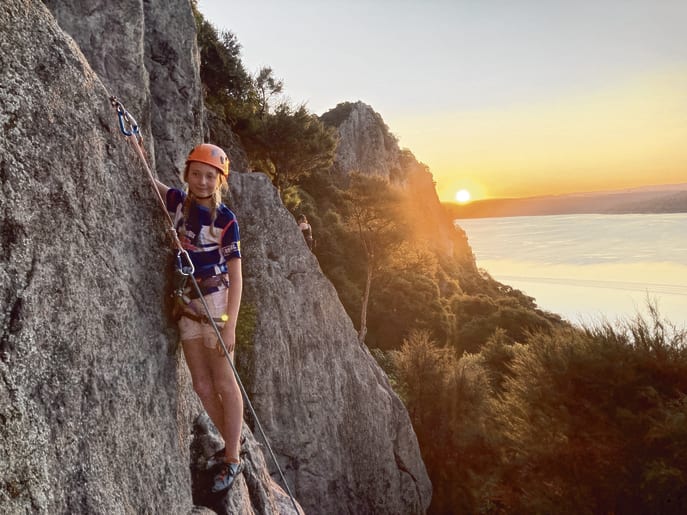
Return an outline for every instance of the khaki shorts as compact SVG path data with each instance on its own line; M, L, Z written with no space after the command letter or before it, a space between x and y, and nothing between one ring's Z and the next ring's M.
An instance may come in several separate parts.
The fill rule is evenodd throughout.
M182 316L178 323L181 340L186 341L201 339L206 347L215 349L217 345L218 339L213 327L210 323L198 322ZM218 318L226 313L228 296L227 289L222 289L204 297L206 303L212 318ZM197 298L192 300L190 305L197 313L201 314L206 313L201 300ZM220 330L224 324L223 322L215 322Z

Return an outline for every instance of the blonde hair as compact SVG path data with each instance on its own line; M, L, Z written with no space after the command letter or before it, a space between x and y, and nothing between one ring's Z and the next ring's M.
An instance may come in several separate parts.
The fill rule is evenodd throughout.
M216 169L219 180L219 184L213 193L211 199L210 216L211 220L210 225L210 232L214 237L215 231L214 223L217 217L217 209L222 201L222 195L228 191L228 183L223 173ZM187 163L180 177L184 183L184 190L187 194L183 205L182 212L184 223L179 231L182 236L186 233L186 229L185 225L189 218L191 207L196 201L195 197L190 191L187 180L189 167L189 163Z

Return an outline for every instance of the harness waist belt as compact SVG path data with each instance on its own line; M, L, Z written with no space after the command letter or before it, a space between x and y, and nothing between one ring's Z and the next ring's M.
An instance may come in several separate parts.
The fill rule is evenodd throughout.
M227 274L220 274L200 279L196 279L200 290L203 296L225 289L229 286L229 282ZM188 291L186 292L191 299L198 298L198 293L194 287L188 287Z

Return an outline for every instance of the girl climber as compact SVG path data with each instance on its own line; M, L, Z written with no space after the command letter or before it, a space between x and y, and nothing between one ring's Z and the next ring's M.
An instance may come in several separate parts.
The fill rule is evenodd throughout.
M232 358L235 345L235 332L242 291L242 278L239 229L235 215L221 200L221 192L228 190L229 161L224 151L215 145L201 144L192 149L188 156L182 177L187 186L185 191L169 187L156 180L156 185L172 217L181 242L188 252L195 269L194 275L213 318L217 320L224 343ZM239 455L243 408L243 400L235 377L227 360L219 358L223 353L215 332L204 316L205 310L199 298L193 298L196 293L194 287L187 294L191 302L181 310L178 324L185 359L191 373L194 389L211 419L225 441L225 448L210 459L209 467L216 471L211 490L216 493L228 489L240 471L241 466Z

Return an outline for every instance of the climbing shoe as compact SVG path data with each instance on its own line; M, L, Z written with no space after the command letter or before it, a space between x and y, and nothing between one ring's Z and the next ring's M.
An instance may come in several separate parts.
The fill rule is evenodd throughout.
M224 446L223 448L214 453L207 461L206 466L206 470L209 470L219 465L224 464L225 458L226 449Z
M215 476L212 488L211 489L213 493L220 493L230 488L237 476L241 470L241 463L228 462L223 464Z

